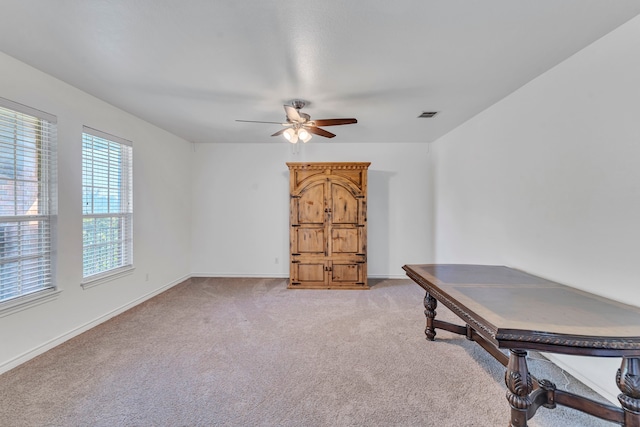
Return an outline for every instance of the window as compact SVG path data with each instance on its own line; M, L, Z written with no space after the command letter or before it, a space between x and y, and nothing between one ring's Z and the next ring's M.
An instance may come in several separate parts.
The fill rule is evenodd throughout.
M55 288L53 269L53 226L56 205L54 175L56 168L55 156L56 148L56 117L20 104L0 98L0 303Z
M132 224L133 220L132 201L132 142L89 128L84 126L83 132L82 161L83 211L83 283L87 283L128 270L132 268Z

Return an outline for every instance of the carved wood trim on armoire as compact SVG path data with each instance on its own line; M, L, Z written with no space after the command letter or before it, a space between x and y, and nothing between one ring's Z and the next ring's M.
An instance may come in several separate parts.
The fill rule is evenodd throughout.
M367 219L366 215L367 199L367 172L370 162L341 162L335 163L313 162L311 163L286 163L290 171L290 276L288 288L293 289L369 289L367 282Z

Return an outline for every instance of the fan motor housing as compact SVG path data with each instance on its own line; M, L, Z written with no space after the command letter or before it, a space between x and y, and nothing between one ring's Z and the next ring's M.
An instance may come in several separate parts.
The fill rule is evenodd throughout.
M290 102L290 103L295 109L299 110L308 105L308 102L300 99L295 99Z

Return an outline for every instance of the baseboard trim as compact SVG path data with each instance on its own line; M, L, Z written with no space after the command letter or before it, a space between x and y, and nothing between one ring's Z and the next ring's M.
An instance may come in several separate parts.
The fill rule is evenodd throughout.
M34 348L12 359L0 364L0 374L4 373L53 348L78 335L118 315L159 294L186 280L190 279L194 275L186 275L173 281L162 287L140 297L91 321Z
M409 278L405 275L399 274L401 275L370 275L369 274L368 279L403 279L412 280Z

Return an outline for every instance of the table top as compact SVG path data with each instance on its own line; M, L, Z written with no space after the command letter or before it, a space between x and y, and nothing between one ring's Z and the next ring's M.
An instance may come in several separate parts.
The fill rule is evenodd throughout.
M640 355L640 308L609 299L532 275L522 271L502 266L447 264L429 264L425 265L407 265L403 267L408 276L487 339L499 348L520 348L570 354L609 356Z

